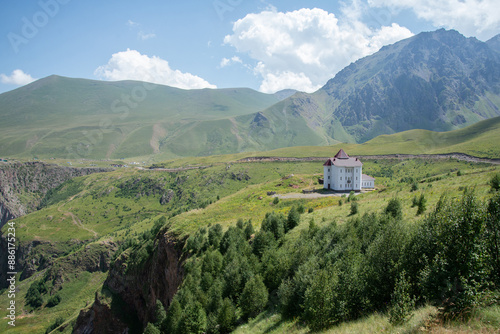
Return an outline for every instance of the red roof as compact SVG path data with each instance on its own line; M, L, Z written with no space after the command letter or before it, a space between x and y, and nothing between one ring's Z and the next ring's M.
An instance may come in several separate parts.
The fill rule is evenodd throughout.
M342 149L341 148L335 156L335 158L342 159L349 159L349 156L345 153L346 152Z

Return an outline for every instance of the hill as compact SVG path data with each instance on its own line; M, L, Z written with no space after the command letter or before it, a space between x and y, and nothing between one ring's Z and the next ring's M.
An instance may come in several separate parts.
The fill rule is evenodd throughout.
M0 151L2 156L46 157L70 158L75 157L104 159L149 155L162 152L166 156L186 155L192 154L192 150L185 151L185 147L179 143L192 140L189 144L196 144L197 140L206 143L219 140L217 130L213 128L207 129L208 135L195 135L191 138L183 135L202 121L215 120L216 125L220 122L229 128L231 124L228 118L247 114L259 111L279 101L278 96L256 92L247 88L221 89L184 90L165 86L132 81L108 82L50 76L15 90L0 94L0 116L3 120L0 125Z

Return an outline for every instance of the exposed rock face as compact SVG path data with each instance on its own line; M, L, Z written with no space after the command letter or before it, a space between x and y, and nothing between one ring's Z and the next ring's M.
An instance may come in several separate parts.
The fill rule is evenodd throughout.
M155 250L141 269L127 269L127 257L125 253L118 258L110 269L108 277L103 286L130 308L126 312L137 315L140 325L144 326L149 322L154 321L154 313L156 300L160 300L167 309L182 280L183 276L181 253L183 243L168 233L157 236ZM110 313L109 307L104 307L98 297L91 308L81 312L74 329L74 333L124 333L123 323L127 321L106 316ZM98 320L107 318L108 320L103 323ZM115 321L117 326L112 326Z
M73 334L83 334L116 333L122 334L128 333L128 326L115 316L112 311L110 305L101 302L96 292L95 301L90 308L88 308L81 310L74 329Z
M35 211L40 204L40 202L48 190L55 188L71 178L102 172L110 171L112 169L102 168L80 168L64 167L38 162L17 163L17 162L8 164L0 164L0 228L9 220L29 213Z

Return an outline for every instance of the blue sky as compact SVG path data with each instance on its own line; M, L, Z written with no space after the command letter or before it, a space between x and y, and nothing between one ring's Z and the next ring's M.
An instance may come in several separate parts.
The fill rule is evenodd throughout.
M0 1L0 92L11 90L35 80L54 74L65 76L101 80L137 79L189 89L206 88L248 87L270 93L287 87L312 92L323 85L340 70L351 62L377 51L380 47L421 32L440 28L455 29L465 35L487 40L500 32L500 11L495 0L381 0L310 1L218 0L190 1L74 0Z

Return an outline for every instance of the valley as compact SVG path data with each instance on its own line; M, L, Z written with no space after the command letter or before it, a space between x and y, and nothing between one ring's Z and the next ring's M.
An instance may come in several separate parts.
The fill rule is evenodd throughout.
M81 79L52 75L0 95L0 292L0 333L263 333L345 333L496 332L500 326L500 116L500 34L485 42L450 29L416 34L351 63L312 94L286 88L271 95L246 88L183 89L133 80L111 81ZM375 188L354 192L335 192L323 189L323 163L341 149L363 163L363 173L375 178ZM14 300L15 326L4 321Z
M21 331L43 332L58 317L64 318L63 328L70 332L74 326L90 316L86 315L79 318L81 307L97 312L122 312L122 318L116 318L116 325L139 329L150 318L154 308L156 297L168 306L184 274L181 266L186 260L186 239L200 228L220 224L225 231L239 220L250 221L257 232L267 212L287 215L290 208L299 205L306 209L297 227L285 238L294 240L314 221L320 228L334 221L339 225L349 224L351 209L346 197L330 197L310 199L282 199L275 205L269 191L282 195L297 193L303 189L320 188L318 181L322 169L320 161L276 161L230 162L228 155L228 161L205 168L174 171L123 169L80 177L67 181L43 201L46 205L40 210L16 219L19 258L17 265L20 271L19 296L24 296L31 285L38 280L46 281L48 292L42 295L44 302L41 309L24 306L17 328ZM412 197L425 193L428 205L426 212L431 212L444 192L448 198L460 197L464 189L473 187L478 198L485 200L491 196L489 181L500 169L494 164L468 162L455 159L397 158L391 159L366 159L365 172L376 177L378 187L375 191L358 195L359 216L380 211L390 199L396 197L401 199L404 224L419 224L420 218L411 206ZM45 305L49 297L56 294L62 297L59 305L51 308ZM159 282L157 277L162 271L154 268L167 265L170 273ZM127 324L124 320L130 312L138 317L136 323ZM115 306L115 298L123 299L132 309ZM151 285L153 290L144 295L139 286ZM70 298L69 294L76 289L81 289L81 297ZM96 301L94 293L104 282L104 288ZM0 295L0 304L4 305L6 294ZM413 183L417 184L417 191L412 191ZM122 281L129 275L132 281ZM150 261L161 261L154 265ZM75 265L75 258L81 264Z

